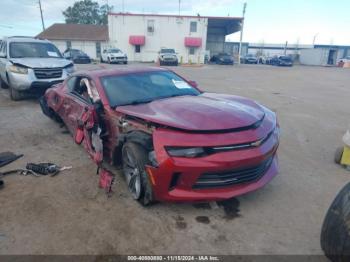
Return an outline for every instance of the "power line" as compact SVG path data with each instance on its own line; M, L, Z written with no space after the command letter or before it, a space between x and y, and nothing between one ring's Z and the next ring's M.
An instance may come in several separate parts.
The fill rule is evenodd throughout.
M240 40L239 47L239 51L238 64L240 64L240 62L242 51L242 43L243 35L243 31L245 16L246 9L247 3L245 2L243 6L243 18L241 24Z

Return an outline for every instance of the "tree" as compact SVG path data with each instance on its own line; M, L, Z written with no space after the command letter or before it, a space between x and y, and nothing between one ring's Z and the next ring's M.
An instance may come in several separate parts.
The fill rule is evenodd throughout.
M99 10L100 24L105 25L108 23L108 13L113 11L113 6L110 6L106 4L105 4L101 6Z
M73 6L68 7L63 13L66 23L85 24L106 25L108 21L107 16L108 12L112 11L113 7L106 4L100 7L98 3L91 0L80 0L82 1L75 2Z

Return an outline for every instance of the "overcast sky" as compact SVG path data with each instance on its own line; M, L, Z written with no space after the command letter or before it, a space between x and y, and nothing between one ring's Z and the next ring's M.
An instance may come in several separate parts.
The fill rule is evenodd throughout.
M291 44L311 44L316 34L316 44L331 44L350 45L350 35L349 31L350 19L350 0L247 0L247 9L244 36L243 40L247 42L262 43L283 43L287 41ZM10 35L35 35L41 32L40 14L37 0L2 0L0 8L0 37ZM181 14L193 15L220 16L241 16L244 0L181 0ZM178 0L124 0L125 12L142 13L174 14L178 12ZM74 0L41 0L43 8L46 27L58 22L65 22L61 12L76 1ZM122 11L122 0L108 0L108 3L114 6L114 12ZM229 41L239 41L239 32L228 37ZM105 4L107 0L98 0L99 4Z

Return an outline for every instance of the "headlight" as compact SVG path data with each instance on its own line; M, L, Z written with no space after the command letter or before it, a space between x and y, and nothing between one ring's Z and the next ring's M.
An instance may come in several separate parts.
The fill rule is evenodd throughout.
M21 74L27 74L28 72L28 68L18 66L14 65L10 65L8 68L10 72Z
M75 69L74 65L70 65L72 66L69 66L65 68L67 72L68 73L72 73L76 70Z
M206 154L204 148L200 147L190 147L192 148L186 147L166 147L166 149L167 151L170 156L179 157L186 157L191 158L203 156Z

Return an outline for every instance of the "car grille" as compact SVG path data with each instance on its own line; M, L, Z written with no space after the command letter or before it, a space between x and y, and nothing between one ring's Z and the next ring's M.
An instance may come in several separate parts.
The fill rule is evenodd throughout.
M34 69L35 76L39 79L44 79L61 78L62 76L62 68L56 68L50 69L52 68L48 68L46 69Z
M237 169L229 171L222 172L208 173L204 173L200 175L196 182L193 186L193 189L202 189L211 188L224 187L232 185L246 183L254 181L260 178L264 175L271 165L273 160L273 156L272 156L265 160L256 166L244 168Z

